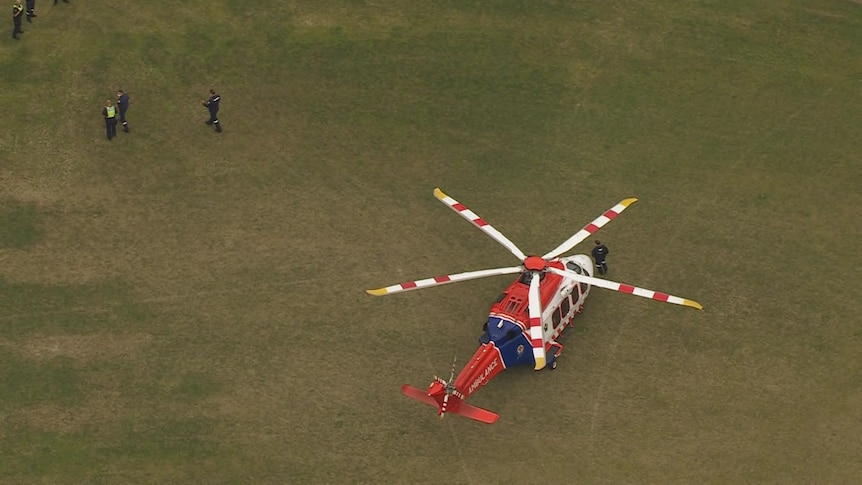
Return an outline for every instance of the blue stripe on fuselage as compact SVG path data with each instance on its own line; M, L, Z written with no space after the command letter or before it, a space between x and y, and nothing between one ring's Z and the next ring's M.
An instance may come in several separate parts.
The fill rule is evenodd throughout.
M489 316L487 323L487 332L480 337L480 342L485 343L493 341L500 352L504 364L506 368L517 365L524 364L534 364L534 360L530 342L519 325L507 319L495 316Z

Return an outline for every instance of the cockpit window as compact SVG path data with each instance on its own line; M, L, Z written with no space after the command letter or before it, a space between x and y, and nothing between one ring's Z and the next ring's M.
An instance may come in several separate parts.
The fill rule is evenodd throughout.
M582 268L574 262L570 261L566 263L566 267L570 270L578 274L582 274L586 276L590 276L588 270ZM581 282L580 285L580 290L581 294L585 293L589 286L585 283Z
M575 263L571 261L566 263L566 267L570 270L578 274L582 274L582 270L580 266Z

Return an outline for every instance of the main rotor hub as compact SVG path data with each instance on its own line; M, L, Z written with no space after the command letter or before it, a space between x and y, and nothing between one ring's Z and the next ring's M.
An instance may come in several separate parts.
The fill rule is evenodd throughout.
M529 256L524 260L523 264L525 268L530 271L544 271L548 266L547 261L541 257L537 256Z

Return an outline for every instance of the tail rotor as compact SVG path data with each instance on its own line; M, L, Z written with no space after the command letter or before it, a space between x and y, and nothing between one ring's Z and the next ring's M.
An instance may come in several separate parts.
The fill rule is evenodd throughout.
M444 418L449 406L450 396L454 395L463 401L463 396L455 387L454 379L456 364L456 357L453 357L453 361L451 369L450 378L447 382L437 378L443 386L443 390L445 393L443 396L441 406L440 404L439 416L441 420Z
M436 375L426 391L404 384L401 390L404 395L420 402L436 407L441 421L447 413L459 415L488 424L496 422L499 417L496 413L468 404L464 402L465 397L463 393L456 388L455 382L456 358L453 359L449 380L445 380Z

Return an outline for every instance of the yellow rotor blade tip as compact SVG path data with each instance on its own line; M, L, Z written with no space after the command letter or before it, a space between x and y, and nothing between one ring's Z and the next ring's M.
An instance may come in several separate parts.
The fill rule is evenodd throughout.
M442 199L446 197L446 194L442 192L443 191L439 188L435 188L433 194L434 192L435 197L439 199Z
M620 204L626 207L639 200L636 198L626 198L628 199L624 199Z
M695 301L685 299L683 305L698 309L699 310L703 310L703 308L701 304Z
M376 289L366 290L366 292L370 295L377 296L381 296L387 294L387 292L386 288L378 288L380 289Z

